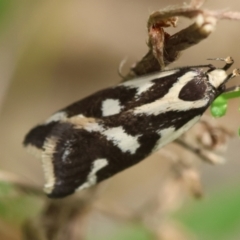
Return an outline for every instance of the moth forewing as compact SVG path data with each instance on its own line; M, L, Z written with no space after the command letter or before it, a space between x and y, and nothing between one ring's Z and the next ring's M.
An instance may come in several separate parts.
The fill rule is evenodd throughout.
M38 126L29 132L23 144L41 149L43 166L46 180L45 191L49 197L64 197L74 192L94 185L139 162L155 151L174 140L193 126L216 97L224 91L224 86L228 79L233 77L234 73L227 75L226 71L232 63L226 61L226 65L221 69L217 69L210 65L191 67L185 67L156 73L138 78L98 92L61 110L51 117L43 124ZM204 72L201 67L208 67Z

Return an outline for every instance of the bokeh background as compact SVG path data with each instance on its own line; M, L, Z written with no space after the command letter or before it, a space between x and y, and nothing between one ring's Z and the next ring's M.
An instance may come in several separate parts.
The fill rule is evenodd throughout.
M104 0L100 1L65 0L39 1L24 0L20 1L8 0L0 0L0 169L20 176L32 183L42 187L44 182L41 163L32 156L27 154L22 145L23 138L30 128L44 120L57 110L98 90L118 83L120 79L117 71L121 61L127 57L127 62L122 71L126 74L130 66L147 52L147 37L146 22L151 12L170 5L181 4L182 1L135 0L123 1ZM240 239L240 170L239 151L240 141L237 136L230 141L226 156L227 161L225 165L213 166L202 163L197 159L205 191L205 199L198 201L188 199L185 205L173 218L177 218L198 239ZM166 166L165 159L157 154L140 164L104 182L99 198L105 204L118 202L129 208L138 208L148 198L154 195L161 184L164 177ZM235 61L235 67L240 67L240 22L223 20L219 22L216 30L209 38L197 45L185 51L178 61L169 67L173 67L206 63L207 58L232 56ZM0 191L0 239L19 239L20 229L15 218L15 213L22 214L29 200L23 200L25 205L21 206L21 201L7 203L4 199L4 191L6 190L3 186ZM237 133L240 124L239 99L232 100L226 116L215 121L220 121ZM240 2L232 0L224 1L209 1L203 7L211 9L229 9L240 12ZM104 222L102 217L97 215L92 227L99 237L94 239L107 239L104 227L99 228L99 222ZM129 230L131 239L152 239L140 233L142 229L133 227ZM190 20L181 18L176 29L170 29L169 33L173 33L190 24ZM16 212L12 211L13 205L17 203ZM108 223L108 229L115 229L112 225ZM128 239L128 235L118 239ZM232 84L237 83L240 79L236 79ZM117 234L116 236L108 239L117 239Z

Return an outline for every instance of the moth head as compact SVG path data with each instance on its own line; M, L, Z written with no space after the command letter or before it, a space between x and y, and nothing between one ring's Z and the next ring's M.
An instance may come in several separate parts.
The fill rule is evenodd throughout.
M224 90L225 86L226 83L232 78L240 75L240 69L234 69L231 74L228 74L226 71L231 67L234 62L234 60L230 57L228 57L224 59L225 58L208 59L211 60L216 60L225 61L226 65L222 68L214 68L209 70L207 74L209 83L216 89L221 91Z

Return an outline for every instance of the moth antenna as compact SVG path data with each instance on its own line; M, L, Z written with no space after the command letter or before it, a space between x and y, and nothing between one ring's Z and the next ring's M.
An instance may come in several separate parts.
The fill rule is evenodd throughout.
M233 65L234 61L232 57L229 56L225 58L210 58L206 60L211 60L224 61L225 63L224 67L222 69L226 71Z
M214 65L210 64L205 64L203 65L198 65L192 66L188 67L190 66L182 67L178 68L181 69L185 69L188 68L186 69L191 68L209 68L209 70L205 72L210 72L216 69L216 67Z

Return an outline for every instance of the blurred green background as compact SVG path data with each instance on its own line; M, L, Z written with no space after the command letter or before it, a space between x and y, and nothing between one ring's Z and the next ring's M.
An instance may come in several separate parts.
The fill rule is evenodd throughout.
M24 0L20 1L8 0L0 0L0 146L0 169L20 176L30 182L40 186L44 183L41 165L33 156L27 154L22 146L22 141L27 131L32 127L45 119L55 111L99 89L113 85L120 81L117 71L120 62L127 56L127 61L122 73L127 73L128 68L145 54L147 50L146 42L147 38L146 22L151 12L167 6L182 3L181 1L159 1L155 0L127 1L116 1L106 0L98 1L66 0L38 1ZM197 164L201 170L203 183L205 190L205 199L198 201L187 199L182 209L173 214L172 218L178 221L198 239L208 240L213 239L234 240L240 239L240 184L239 137L231 140L226 156L227 161L225 165L217 166L211 166L201 163L196 159ZM103 203L118 202L132 209L140 207L143 202L155 194L164 176L166 168L165 159L155 155L137 166L128 170L105 182L105 188L100 197ZM194 47L187 50L178 61L174 63L171 67L199 64L203 64L208 58L232 56L235 61L235 68L240 66L239 44L240 40L240 22L228 21L224 20L219 23L215 32L206 40ZM42 202L32 195L22 197L8 183L0 183L0 240L15 240L20 239L21 224L28 218L36 215L40 211ZM151 233L142 226L134 225L124 225L116 229L112 228L111 234L95 230L99 237L89 235L89 239L142 240L152 239ZM225 124L236 132L240 123L239 100L233 100L226 116L216 120ZM209 1L203 7L211 9L229 9L240 12L240 2L232 0L226 1ZM168 30L173 33L189 25L192 21L180 18L178 28ZM96 220L92 228L100 229L105 222ZM240 79L236 79L231 84L237 83Z

